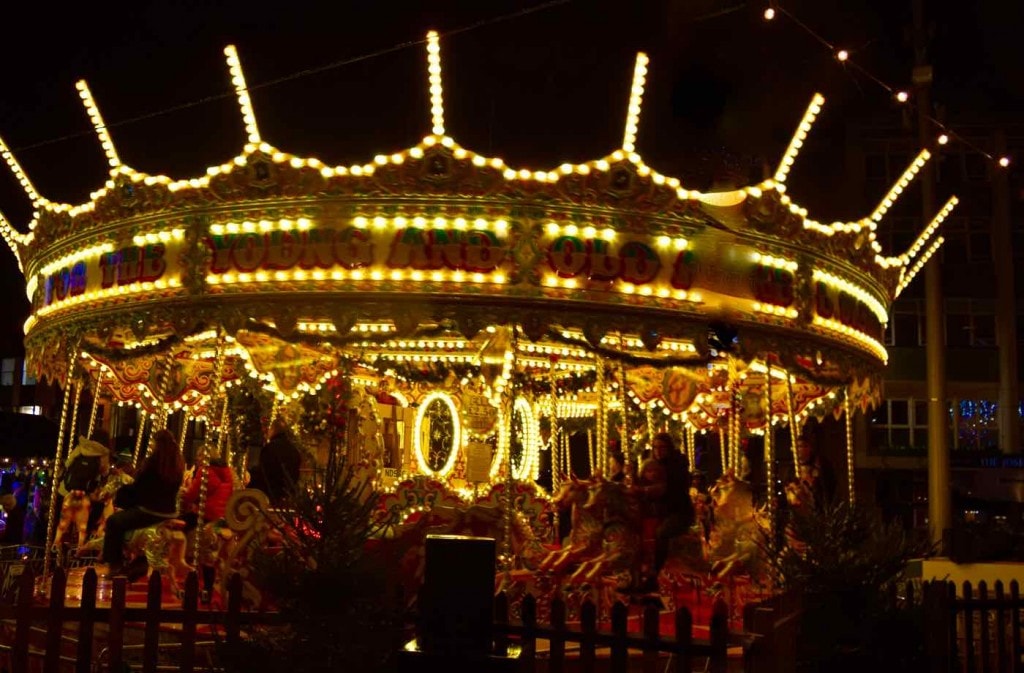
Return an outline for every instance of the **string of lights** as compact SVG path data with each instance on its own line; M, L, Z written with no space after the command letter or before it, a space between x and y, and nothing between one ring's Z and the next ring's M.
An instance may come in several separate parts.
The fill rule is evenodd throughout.
M911 95L908 90L890 84L852 59L850 51L825 38L798 17L775 0L770 0L763 13L763 17L766 22L771 22L780 16L786 17L789 21L802 30L824 47L841 66L852 69L881 88L899 104L915 107ZM1004 169L1010 166L1011 158L1007 155L997 157L972 142L945 123L931 115L930 111L926 111L926 117L940 132L935 138L936 145L944 146L953 140L981 155L994 164Z

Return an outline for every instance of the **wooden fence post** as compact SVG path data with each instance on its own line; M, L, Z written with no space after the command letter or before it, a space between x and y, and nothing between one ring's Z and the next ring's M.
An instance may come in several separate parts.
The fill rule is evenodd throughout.
M763 605L746 605L744 620L744 630L754 638L753 642L744 654L744 673L774 673L781 670L782 662L777 660L776 651L776 642L777 636L774 623L779 611L774 607Z
M580 664L582 673L595 673L596 651L597 611L593 602L588 597L583 603L580 610L582 633L580 648Z
M92 669L92 651L94 632L97 586L97 576L94 568L89 567L86 571L83 578L82 593L80 608L76 669L76 673L90 673Z
M1021 642L1020 596L1018 580L1015 579L1010 582L1010 593L1011 601L1014 606L1011 612L1011 633L1010 654L1013 664L1013 672L1016 673L1021 666L1022 647Z
M642 658L642 665L643 673L657 673L658 665L659 652L656 645L660 637L659 611L654 605L647 605L643 611L643 632L645 643Z
M528 592L523 599L521 606L522 622L524 628L522 638L522 659L526 666L532 666L536 655L536 629L537 625L536 606L536 598Z
M181 646L179 663L182 673L192 673L194 668L195 654L196 627L199 587L197 573L194 569L186 576L182 621Z
M990 629L988 621L989 609L983 604L988 598L988 590L987 583L982 579L978 584L978 597L982 604L979 609L980 629L979 653L982 673L990 673L990 659L989 655L990 645Z
M508 652L508 648L509 640L507 634L507 627L510 623L509 614L509 603L507 593L503 591L494 598L494 622L496 627L496 635L494 643L494 651L497 656L506 656Z
M549 669L550 673L563 673L565 656L565 639L564 634L566 626L566 609L565 602L559 595L551 600L550 617L551 626L554 633L550 640Z
M966 670L971 673L975 670L974 620L974 609L970 602L973 598L972 587L970 581L964 581L962 592L963 592L964 608L963 612L964 618L964 633L965 645L964 649Z
M154 571L149 578L147 596L144 631L143 664L143 673L156 673L157 659L158 659L159 633L160 626L159 617L161 606L162 583L159 571Z
M955 615L949 602L949 592L945 581L932 580L924 583L922 589L922 601L925 612L924 621L926 631L925 638L926 653L931 673L950 673L951 665L952 643L948 641L951 631L949 621L953 622L952 630L955 634Z
M728 607L719 597L713 605L710 626L710 645L712 650L709 669L710 673L725 673L727 666L728 624Z
M127 577L115 577L112 581L112 593L108 634L109 670L114 672L123 670L124 615L127 587Z
M1006 597L1004 591L1004 586L1001 580L997 580L994 587L995 591L996 607L996 670L1002 673L1005 671L1012 671L1012 665L1008 659L1007 655L1006 610Z
M628 657L627 608L622 602L616 601L611 610L611 622L613 638L610 661L611 673L626 673L628 664Z
M28 673L29 667L29 641L31 625L31 610L35 587L35 578L31 568L26 566L23 571L19 582L16 612L15 640L12 653L12 663L13 673Z
M66 576L63 567L57 566L51 578L49 609L47 617L46 648L43 672L48 673L58 673L60 666L60 658L62 651L61 637L63 632L63 612L66 590Z
M676 673L691 673L692 669L691 654L693 620L690 611L685 607L679 607L675 614L675 637L676 641L675 664Z

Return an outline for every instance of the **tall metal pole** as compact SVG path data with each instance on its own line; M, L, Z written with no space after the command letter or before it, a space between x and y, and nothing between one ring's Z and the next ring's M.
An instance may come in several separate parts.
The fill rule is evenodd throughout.
M1015 281L1011 226L1009 171L998 167L992 167L992 252L996 278L997 298L996 323L999 358L999 388L998 407L999 445L1003 453L1015 453L1020 447L1020 436L1018 410L1019 393L1016 316ZM1001 128L995 133L994 143L997 157L1006 151L1005 132Z
M932 541L938 545L941 553L949 552L944 547L945 532L952 527L951 494L948 437L948 410L946 396L945 337L941 266L940 255L934 255L926 266L926 346L928 413L928 478L929 528ZM915 53L913 76L918 115L919 146L923 148L932 146L935 130L931 121L930 87L932 80L932 68L927 62L927 41L923 0L913 0L913 29ZM919 178L922 189L922 222L928 223L935 215L934 195L935 175L932 162L926 162Z

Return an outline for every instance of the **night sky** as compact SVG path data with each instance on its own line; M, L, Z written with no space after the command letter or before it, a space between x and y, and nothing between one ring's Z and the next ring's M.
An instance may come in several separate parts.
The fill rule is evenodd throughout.
M766 3L731 0L567 0L563 2L484 0L444 1L284 2L181 0L176 2L80 3L65 8L41 2L5 6L0 54L0 132L42 194L54 201L81 202L106 179L106 163L73 84L80 78L88 80L123 162L139 170L178 178L195 176L239 153L246 139L221 51L229 42L238 46L263 138L280 149L335 164L360 162L416 144L430 130L424 45L401 46L422 39L429 28L441 31L447 131L463 146L519 166L541 169L601 157L620 146L634 55L644 49L651 59L637 148L649 165L697 189L708 188L723 166L775 165L815 90L827 96L825 109L788 183L794 198L825 222L863 215L828 198L829 189L842 180L842 136L849 121L866 115L887 123L899 123L902 112L876 84L832 59L820 43L783 16L768 24L760 17ZM1024 2L926 2L932 30L936 101L954 126L1024 109L1024 64L1018 45L1024 30ZM911 0L791 0L781 3L823 37L851 50L853 60L892 85L907 85L913 61L909 38ZM7 289L10 329L0 329L0 348L5 355L18 350L27 304L13 256L0 251L0 287ZM0 211L23 231L30 218L29 202L4 167L0 167Z

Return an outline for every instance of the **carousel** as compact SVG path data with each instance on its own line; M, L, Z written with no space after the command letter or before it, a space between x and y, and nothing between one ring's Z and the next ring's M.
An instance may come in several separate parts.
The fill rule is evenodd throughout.
M138 420L134 460L140 462L155 431L168 426L185 446L201 440L244 473L248 446L233 429L232 391L248 390L264 428L276 417L287 419L317 460L336 450L364 468L380 494L380 515L399 528L421 514L449 512L462 523L494 513L506 586L522 578L533 587L560 571L593 584L615 570L607 544L583 551L572 538L559 539L556 502L593 497L616 440L629 459L638 459L658 431L671 432L695 468L733 481L717 493L726 512L755 446L770 486L783 459L796 463L794 439L809 418L846 418L848 493L853 498L852 414L876 403L887 355L882 339L890 305L943 242L936 230L955 204L953 198L907 251L883 251L874 233L890 207L930 155L922 151L874 211L855 222L818 222L786 194L786 178L825 100L815 94L774 174L756 185L708 193L694 191L645 164L635 144L649 59L637 54L621 146L603 158L539 170L514 166L461 146L446 133L439 38L432 32L426 39L431 131L417 146L372 157L365 165L333 166L274 147L260 132L237 52L224 51L249 141L239 154L195 177L183 179L142 173L123 163L84 80L77 87L109 163L109 179L83 204L54 203L37 192L5 145L0 150L36 208L31 223L17 229L0 218L0 228L26 279L32 312L24 326L28 368L66 391L54 462L60 468L82 435L105 421L82 400L107 400ZM328 446L307 418L313 400L343 388L349 397L345 442ZM46 547L51 547L60 518L51 504ZM586 437L585 452L570 450L572 434ZM776 498L760 497L769 526Z

